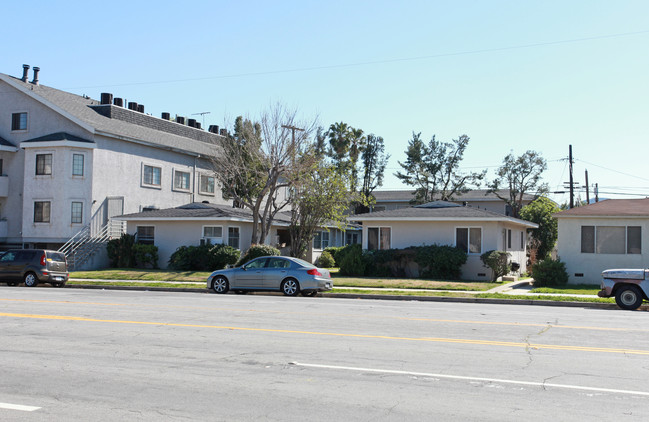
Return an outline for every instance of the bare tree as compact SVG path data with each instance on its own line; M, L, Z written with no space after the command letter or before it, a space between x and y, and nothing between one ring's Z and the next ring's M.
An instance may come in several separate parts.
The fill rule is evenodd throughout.
M280 103L276 103L263 112L257 122L240 117L236 119L233 132L221 140L211 161L215 175L221 186L224 197L235 201L235 203L251 210L253 218L252 244L266 243L275 215L289 204L288 192L301 173L295 169L297 156L309 146L309 139L316 127L316 121L299 121L297 110L288 108Z

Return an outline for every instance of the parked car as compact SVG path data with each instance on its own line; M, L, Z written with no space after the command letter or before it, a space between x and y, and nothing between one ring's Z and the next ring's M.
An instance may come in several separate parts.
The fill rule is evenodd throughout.
M69 276L67 269L67 263L65 255L61 252L39 249L14 249L4 252L0 257L0 281L5 282L11 286L15 286L22 282L29 287L33 287L41 283L49 283L55 287L63 287L68 280Z
M610 297L614 296L617 304L621 308L627 310L634 310L639 308L642 304L643 300L649 299L649 269L610 269L602 272L601 290L597 293L599 297Z
M207 279L207 288L221 294L226 293L231 290L237 293L244 293L248 291L280 291L289 296L294 296L301 292L304 296L314 296L320 291L332 290L333 283L328 270L319 268L303 260L290 257L267 256L254 259L239 267L214 271Z

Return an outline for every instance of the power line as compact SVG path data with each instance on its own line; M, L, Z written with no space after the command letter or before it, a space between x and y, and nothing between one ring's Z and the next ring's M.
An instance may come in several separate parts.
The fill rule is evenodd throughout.
M604 39L614 38L647 34L649 30L643 30L634 32L620 33L580 38L534 43L502 47L472 50L411 57L376 60L368 61L295 68L262 71L211 76L198 78L191 78L156 81L138 82L89 86L70 87L64 89L82 89L116 87L139 85L149 85L199 81L267 75L289 73L345 68L412 61L426 60L447 57L477 54L522 49L581 42Z

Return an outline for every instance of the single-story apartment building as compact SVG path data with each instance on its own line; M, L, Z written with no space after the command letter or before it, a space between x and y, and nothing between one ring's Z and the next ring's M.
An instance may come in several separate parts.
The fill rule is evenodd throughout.
M457 246L467 251L468 258L461 270L461 279L476 280L489 280L492 272L485 267L480 259L480 255L490 250L499 250L509 252L511 261L520 264L520 272L526 272L527 252L527 229L538 228L537 224L507 216L503 214L445 201L436 201L412 207L348 216L348 220L362 222L362 249L396 249L435 244Z
M649 228L649 198L643 199L610 199L553 214L558 220L558 231L557 250L558 256L566 265L570 284L600 284L602 271L615 268L647 268L649 264Z
M237 208L232 206L207 203L192 203L173 208L146 211L114 217L117 220L126 221L126 232L135 235L138 242L157 245L160 268L166 268L170 257L180 246L197 246L206 242L213 244L226 244L244 252L250 247L253 227L252 212L248 209ZM306 257L308 261L315 262L327 246L343 246L348 242L357 240L360 227L349 225L343 231L334 226L323 227L316 232ZM288 230L290 223L290 213L280 212L276 216L265 243L279 248L283 255L288 254L290 242Z

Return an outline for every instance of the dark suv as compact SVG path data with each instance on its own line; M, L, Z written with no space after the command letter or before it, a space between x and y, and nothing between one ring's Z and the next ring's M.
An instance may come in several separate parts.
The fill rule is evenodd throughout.
M64 254L56 251L37 249L15 249L6 251L0 255L0 281L5 282L11 286L15 286L22 282L29 287L33 287L40 283L49 283L53 286L58 287L63 287L69 278L69 274L67 270L67 262Z

